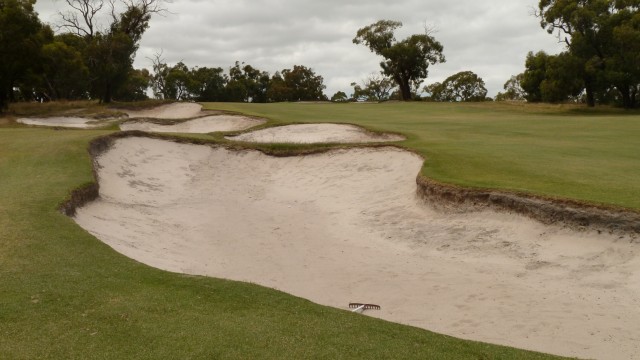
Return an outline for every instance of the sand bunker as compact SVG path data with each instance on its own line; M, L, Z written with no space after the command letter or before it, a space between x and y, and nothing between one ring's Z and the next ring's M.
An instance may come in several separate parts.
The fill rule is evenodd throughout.
M208 114L207 112L203 112L201 104L191 103L173 103L143 110L120 110L129 116L129 118L144 118L167 119L181 119L194 118Z
M111 124L119 119L96 120L91 118L75 117L50 117L48 118L23 118L17 119L17 122L29 125L56 127L77 128L81 128L85 129L102 127Z
M398 141L405 140L401 136L390 134L382 134L382 135L371 133L359 127L351 125L335 124L326 123L322 124L303 124L280 126L255 131L227 138L233 140L260 143L356 143Z
M229 131L239 131L263 124L267 121L242 116L226 115L216 115L214 116L208 116L173 124L162 124L145 121L132 121L123 123L119 126L121 130L138 130L150 132L190 133L203 133Z
M101 197L77 210L76 222L121 253L142 262L166 270L253 282L338 308L346 308L349 301L377 303L383 308L366 314L459 337L572 356L618 359L637 358L640 353L640 259L638 246L625 239L546 226L519 216L489 212L451 215L435 211L417 199L415 179L423 160L412 153L393 148L339 150L302 157L274 158L255 151L237 151L144 138L118 139L113 147L97 159Z
M178 119L184 119L193 118L210 114L210 112L202 111L202 106L194 103L173 103L143 110L120 110L132 118ZM22 124L55 127L77 128L81 128L85 129L102 127L122 119L113 119L97 120L89 118L77 117L50 117L46 118L23 118L16 120ZM233 131L231 130L211 130L207 131L169 131L172 132L204 132L202 133L217 131ZM195 129L201 126L199 121L190 126ZM185 130L189 128L189 125L184 125ZM251 126L234 130L243 130ZM162 130L148 130L151 131L162 132Z

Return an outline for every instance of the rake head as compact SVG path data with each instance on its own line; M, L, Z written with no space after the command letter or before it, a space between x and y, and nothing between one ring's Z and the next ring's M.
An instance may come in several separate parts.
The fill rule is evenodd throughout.
M349 308L360 308L364 310L371 310L371 309L375 310L379 310L382 308L378 305L373 304L357 303L349 303Z

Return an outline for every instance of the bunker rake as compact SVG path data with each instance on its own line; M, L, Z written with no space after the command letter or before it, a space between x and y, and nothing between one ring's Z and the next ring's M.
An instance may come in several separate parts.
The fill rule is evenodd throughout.
M363 313L365 309L366 310L379 310L382 308L378 305L373 304L357 303L349 303L349 308L353 309L352 312Z

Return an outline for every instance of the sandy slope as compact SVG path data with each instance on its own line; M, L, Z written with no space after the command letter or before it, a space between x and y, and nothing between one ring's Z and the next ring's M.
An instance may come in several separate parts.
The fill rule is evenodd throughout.
M640 358L640 260L638 246L627 239L547 227L519 216L489 212L466 214L446 214L432 210L417 200L415 178L423 162L418 156L393 148L344 150L303 157L274 158L255 151L232 152L224 149L174 143L144 138L119 139L112 149L98 158L101 198L78 210L76 222L118 251L141 262L167 270L254 282L343 309L351 300L380 304L383 310L366 314L468 339L480 340L559 354L606 359Z
M357 143L391 141L400 141L405 139L403 137L389 134L381 135L370 133L359 127L351 125L324 123L326 124L301 124L273 127L259 130L227 138L232 140L261 143Z
M201 104L191 103L173 103L143 110L121 110L124 112L131 118L145 118L168 119L184 119L197 117L208 114L207 112L203 112Z
M78 117L50 117L46 118L20 118L16 121L27 125L32 125L56 127L79 128L85 128L83 129L102 127L107 125L112 122L116 121L118 119L104 120L98 121L94 119Z
M145 121L131 121L120 124L120 130L138 130L150 132L196 133L204 133L224 131L239 131L263 124L266 121L243 116L227 115L215 115L213 116L207 116L174 124L166 125Z

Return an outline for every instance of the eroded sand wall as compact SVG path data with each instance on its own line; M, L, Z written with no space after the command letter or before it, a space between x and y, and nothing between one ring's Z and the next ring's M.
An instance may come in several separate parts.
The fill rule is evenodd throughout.
M578 229L587 229L613 232L619 234L640 234L640 213L634 211L601 206L601 207L569 200L548 199L524 194L516 194L490 190L465 188L452 185L443 184L419 175L417 179L418 192L419 196L429 203L439 206L459 210L467 209L474 211L490 208L495 210L512 212L527 216L547 224L559 224Z

